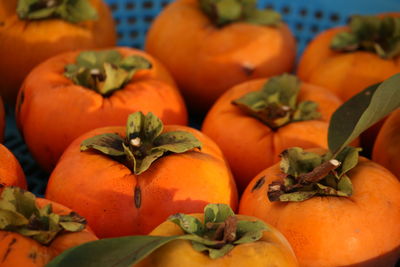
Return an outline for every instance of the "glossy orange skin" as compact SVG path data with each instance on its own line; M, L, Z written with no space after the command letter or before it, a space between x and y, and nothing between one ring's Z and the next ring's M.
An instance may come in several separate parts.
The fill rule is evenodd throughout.
M378 266L395 266L397 260L400 256L400 229L398 225L400 218L400 183L388 170L377 164L362 157L358 165L348 173L353 185L353 194L350 198L338 197L317 197L301 202L291 202L285 203L275 202L271 203L267 197L268 186L272 181L281 180L283 175L278 164L264 170L254 178L247 188L242 197L240 204L239 213L257 217L277 228L288 240L294 250L300 265L310 267L347 266L369 267ZM255 185L264 176L266 181L256 190Z
M374 147L372 156L372 160L382 165L391 171L395 175L400 179L400 161L399 157L400 149L400 108L389 115L387 119L383 125L377 137Z
M87 227L81 232L59 234L52 242L49 246L45 246L32 239L13 232L4 231L0 231L0 253L2 257L0 260L0 265L3 267L43 267L59 254L65 250L84 243L97 240L97 238ZM60 214L68 214L71 210L57 203L44 199L37 199L37 203L41 207L51 203L53 208L53 212Z
M193 133L203 144L201 151L196 150L180 154L171 154L155 161L148 170L139 175L135 175L124 165L110 158L91 151L85 152L80 152L80 145L83 140L102 133L118 133L125 137L125 127L108 127L94 130L80 137L73 142L64 153L50 177L46 192L46 197L72 208L87 219L90 226L97 235L102 238L128 235L147 234L154 228L165 220L169 215L180 212L186 213L201 212L208 203L224 203L230 205L235 211L237 204L237 191L229 168L216 144L197 130L182 126L165 126L163 131L172 131L181 130ZM138 197L140 201L134 198Z
M296 258L290 245L282 234L278 232L275 228L268 226L270 231L264 231L261 239L256 242L243 244L237 246L231 251L223 257L216 259L211 259L206 255L193 249L190 241L184 240L175 240L158 249L134 266L137 267L144 267L148 266L157 267L183 267L187 266L200 267L206 266L209 267L218 267L222 266L237 267L247 266L262 267L268 266L291 267L297 267L298 265ZM180 227L171 222L166 221L153 230L149 235L160 236L171 236L184 234ZM238 220L246 220L253 221L258 219L248 216L238 215ZM203 214L193 214L203 222L204 218Z
M240 192L244 190L257 173L266 168L279 161L279 154L285 149L295 146L310 148L311 147L327 147L327 140L328 124L330 117L336 108L340 106L341 102L335 95L323 88L304 83L301 84L301 88L298 101L309 100L319 103L318 111L322 114L321 120L314 120L291 123L281 127L275 131L270 128L257 119L248 115L230 102L250 92L260 90L267 80L265 79L259 79L245 82L235 86L219 98L207 115L202 126L202 132L211 137L220 147L227 159L230 165Z
M4 105L1 96L0 97L0 142L1 144L4 140L5 122L5 114Z
M285 72L289 72L292 68L295 60L296 48L295 40L287 25L283 24L275 28L245 23L234 23L218 29L199 8L198 0L178 0L169 5L156 19L149 30L145 46L146 51L161 60L172 73L184 95L189 107L198 112L205 112L221 94L234 85L251 79L276 75Z
M151 112L162 119L165 124L187 124L187 112L182 98L171 77L161 64L144 52L135 49L125 48L116 49L125 56L134 55L140 55L148 59L152 64L152 69L138 71L128 84L108 97L104 97L94 91L75 84L64 76L64 68L66 64L74 63L78 52L70 52L53 57L35 68L26 79L21 89L16 110L16 117L20 128L23 133L25 141L34 157L44 170L51 171L54 167L62 153L73 140L87 131L100 127L125 125L128 115L136 111Z
M111 12L102 0L90 0L91 4L97 10L99 19L73 24L60 19L51 19L31 21L24 20L20 20L16 12L17 0L8 0L0 2L0 16L1 20L0 27L0 57L3 61L0 65L0 79L2 83L0 92L3 97L5 102L14 105L16 100L17 94L23 80L34 67L45 60L60 53L72 50L102 48L115 46L116 42L116 34L115 27Z
M3 186L17 186L24 189L27 189L27 184L24 173L18 161L15 157L4 145L0 144L0 183L1 187L0 188L1 193Z

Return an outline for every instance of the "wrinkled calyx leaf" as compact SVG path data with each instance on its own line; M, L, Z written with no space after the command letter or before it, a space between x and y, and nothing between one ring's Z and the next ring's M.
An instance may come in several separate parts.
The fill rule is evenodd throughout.
M262 10L257 9L256 5L258 0L200 0L200 6L202 10L211 20L216 26L220 27L230 23L239 22L245 22L253 24L263 25L268 26L276 26L280 24L281 20L281 15L278 13L270 9Z
M96 9L92 6L88 0L18 0L17 13L20 19L27 20L35 20L53 18L59 18L72 23L78 23L84 21L97 19L98 15Z
M258 240L262 237L264 231L268 230L266 224L259 220L253 221L238 220L234 213L228 205L224 204L208 204L204 210L204 223L195 217L179 213L172 216L168 219L180 226L183 231L187 234L187 239L192 241L192 245L195 250L206 253L213 259L221 257L225 255L234 248L235 245L246 243L254 242Z
M108 50L104 51L89 51L81 52L76 59L76 64L70 64L66 66L64 75L75 83L82 86L93 90L105 96L109 96L115 91L120 89L130 81L135 73L139 70L151 68L151 63L143 57L136 55L124 57L116 50Z
M103 134L84 140L81 145L81 151L92 149L96 150L117 160L122 162L136 174L140 174L147 170L155 160L170 153L182 153L197 148L201 149L201 142L191 133L183 131L175 131L163 133L163 125L160 119L150 112L146 116L141 112L135 112L128 117L126 132L126 137L124 138L117 134Z
M359 156L360 148L346 147L334 158L331 152L321 155L315 153L302 151L304 150L300 148L296 147L285 150L281 155L282 159L280 165L282 171L286 176L283 181L275 181L269 185L268 195L269 201L303 201L315 196L351 196L353 191L351 181L346 173L357 165Z
M258 119L272 129L275 130L289 123L293 122L318 119L322 115L317 111L318 107L318 104L311 101L305 101L298 103L297 99L300 89L300 81L296 76L288 74L285 74L270 78L260 91L251 92L238 99L231 103L237 106L246 113Z
M400 55L400 18L388 17L380 18L376 16L353 16L349 25L351 31L338 33L333 39L331 43L331 49L339 51L348 52L360 50L373 52L385 59L390 59Z
M56 237L59 234L66 231L71 232L76 232L81 231L85 228L86 220L73 211L67 215L59 215L52 212L52 205L49 204L41 208L37 206L35 196L31 193L15 187L6 187L2 193L0 203L0 229L7 231L15 232L33 239L44 245L50 244Z

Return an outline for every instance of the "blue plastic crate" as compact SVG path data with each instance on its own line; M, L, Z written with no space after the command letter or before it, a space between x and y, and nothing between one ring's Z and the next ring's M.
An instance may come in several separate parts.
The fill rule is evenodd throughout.
M383 12L387 12L400 11L400 0L291 0L259 0L259 6L272 8L282 13L284 20L288 23L296 37L298 44L298 55L300 55L306 45L317 33L334 26L345 24L348 20L350 15L355 14L371 14ZM143 49L146 33L153 19L171 0L105 0L110 6L117 24L117 28L119 40L118 44L124 46L129 46ZM7 123L5 145L13 152L20 162L28 179L29 189L37 195L43 195L47 181L48 175L40 169L32 158L17 129L12 111L7 109Z

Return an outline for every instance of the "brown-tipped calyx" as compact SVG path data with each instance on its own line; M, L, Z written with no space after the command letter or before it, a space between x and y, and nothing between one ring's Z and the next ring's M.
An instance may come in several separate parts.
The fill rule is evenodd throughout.
M163 129L163 125L160 119L150 112L146 116L141 112L135 112L128 117L126 132L126 136L124 138L117 134L103 134L84 140L81 145L81 151L95 150L113 158L125 164L135 174L140 174L147 170L155 160L170 153L182 153L197 148L201 149L201 142L191 133L183 131L177 131L162 133Z
M315 196L352 196L352 184L346 173L357 165L360 149L351 147L347 147L334 158L330 152L323 155L303 151L303 149L295 147L285 150L281 155L282 159L280 165L282 171L286 176L283 181L274 181L269 186L268 195L269 201L303 201Z
M238 22L243 22L260 25L271 26L276 26L280 24L282 20L280 14L270 9L261 10L257 8L257 0L200 0L199 3L201 9L217 27L221 27L228 24Z
M52 212L52 205L49 204L40 209L36 203L36 197L31 193L16 187L6 187L2 193L0 203L0 230L15 232L31 238L44 245L48 245L56 238L58 234L65 232L75 232L82 231L86 225L86 220L73 211L67 215L60 215Z
M59 18L71 23L78 23L84 21L97 19L98 15L96 9L90 4L89 0L18 0L17 13L20 19L25 20L37 20Z
M338 33L332 40L331 47L334 50L343 52L362 51L368 51L376 54L384 59L390 59L400 55L400 18L387 16L382 18L375 16L353 16L349 24L350 30L345 32Z
M255 242L261 238L264 231L269 229L261 220L251 221L239 220L229 206L225 204L208 204L204 210L204 223L192 216L179 213L169 217L169 220L179 225L186 235L185 239L192 241L192 245L195 250L206 253L213 259L221 257L225 255L234 248L234 246L245 243Z
M110 96L115 91L123 88L132 78L137 71L152 68L151 64L148 60L141 56L136 55L124 57L116 50L107 50L105 51L88 51L82 52L77 56L75 64L70 64L66 66L64 75L78 85L91 89L104 96Z
M305 101L298 103L297 99L300 89L300 81L296 76L288 74L281 75L270 78L260 91L251 92L231 102L247 114L256 118L272 129L275 130L289 123L293 122L318 119L322 116L317 110L319 108L317 103L310 101Z

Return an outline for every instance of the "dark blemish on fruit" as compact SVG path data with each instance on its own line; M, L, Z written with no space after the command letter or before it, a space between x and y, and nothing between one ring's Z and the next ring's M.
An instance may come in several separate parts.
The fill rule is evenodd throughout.
M134 192L134 198L135 206L136 208L140 208L141 206L141 190L139 186L136 186Z
M265 176L262 177L258 180L257 181L253 187L251 191L252 192L261 188L265 182Z

